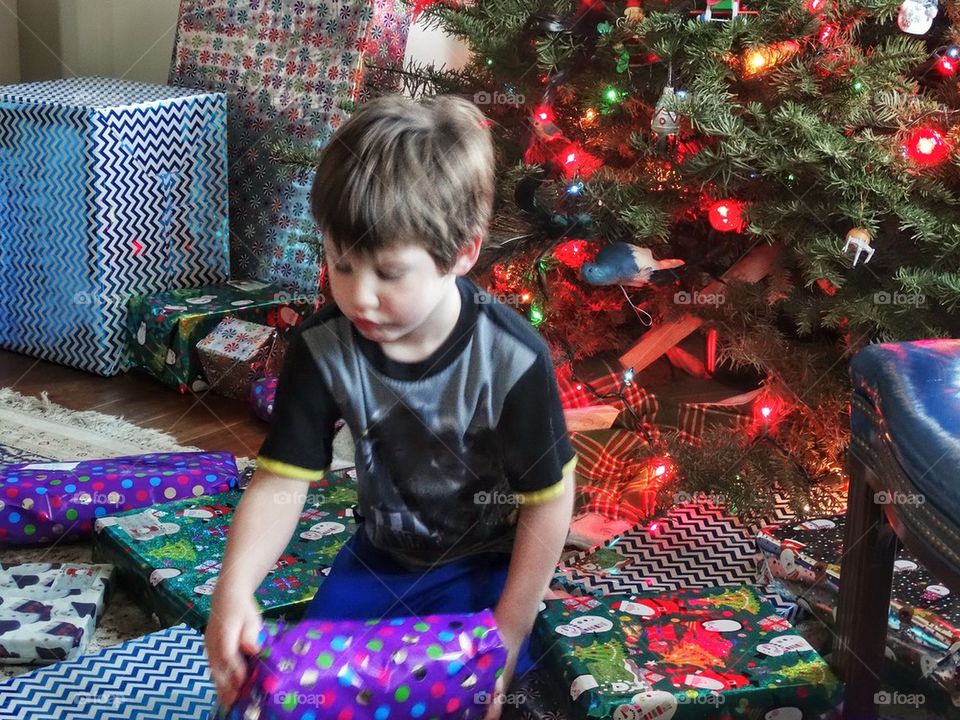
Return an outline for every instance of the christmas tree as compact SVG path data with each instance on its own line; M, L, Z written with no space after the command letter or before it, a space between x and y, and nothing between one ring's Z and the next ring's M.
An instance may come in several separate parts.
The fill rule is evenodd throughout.
M472 98L490 118L499 153L497 213L480 270L491 292L508 294L552 345L558 366L603 351L616 353L629 377L694 329L711 330L719 366L754 372L762 389L753 426L741 432L708 430L692 445L666 433L651 440L651 455L670 453L678 470L663 488L720 493L734 508L764 509L779 486L804 507L815 506L826 480L842 482L849 392L845 369L850 355L868 342L956 336L960 317L960 198L958 163L957 5L928 0L729 0L718 2L564 0L418 0L424 21L470 43L473 60L459 71L414 64L401 72L408 94L457 93Z

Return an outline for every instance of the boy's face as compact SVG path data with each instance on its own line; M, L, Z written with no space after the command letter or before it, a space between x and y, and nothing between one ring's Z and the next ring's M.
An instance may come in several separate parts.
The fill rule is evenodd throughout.
M440 273L433 258L423 247L411 244L393 246L372 255L351 251L328 241L326 249L331 293L339 308L365 338L383 344L412 342L418 337L428 337L431 323L437 321L439 308L457 292L455 282L461 261L448 273Z

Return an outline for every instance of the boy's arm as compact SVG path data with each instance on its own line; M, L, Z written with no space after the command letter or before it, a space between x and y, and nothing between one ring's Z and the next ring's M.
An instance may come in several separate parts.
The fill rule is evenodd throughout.
M304 505L309 486L306 482L258 469L244 493L232 520L220 575L213 594L210 618L205 632L205 643L219 702L228 707L233 703L246 675L245 654L255 654L260 627L260 611L254 599L254 593L286 547L295 529Z
M309 483L303 480L279 475L259 467L244 493L231 522L222 568L216 589L224 587L234 591L252 595L287 546L299 521L309 490Z
M508 651L508 662L500 684L505 688L509 686L516 662L518 649L532 629L540 603L547 590L563 548L570 524L574 500L574 463L570 462L564 469L561 495L541 504L525 504L520 507L515 542L504 589L494 612Z

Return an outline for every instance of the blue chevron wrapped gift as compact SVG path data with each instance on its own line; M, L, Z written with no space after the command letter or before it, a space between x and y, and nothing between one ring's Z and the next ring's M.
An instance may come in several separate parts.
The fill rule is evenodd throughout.
M70 78L56 81L0 87L0 256L0 346L104 375L114 375L125 368L125 314L127 296L226 281L229 272L226 129L226 97L220 94L101 78Z
M195 720L206 717L215 704L215 691L210 677L201 634L185 625L176 626L105 649L101 652L51 666L0 683L0 718L19 718L33 720Z

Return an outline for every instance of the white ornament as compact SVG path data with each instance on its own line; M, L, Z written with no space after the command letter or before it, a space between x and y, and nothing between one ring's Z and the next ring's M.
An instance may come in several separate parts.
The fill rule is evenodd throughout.
M938 12L938 5L937 0L906 0L901 4L898 14L897 20L899 28L904 32L916 35L923 35L929 31Z
M854 228L847 233L846 240L843 250L845 253L852 245L856 250L853 263L854 268L856 266L862 253L867 254L863 264L869 263L873 256L874 250L871 246L871 234L864 228Z
M655 136L660 137L664 137L676 134L680 128L680 114L673 110L669 110L667 106L672 103L672 99L675 95L674 87L666 86L655 106L655 111L651 119L651 129Z

